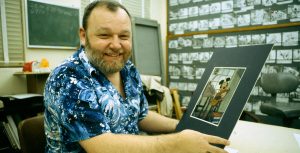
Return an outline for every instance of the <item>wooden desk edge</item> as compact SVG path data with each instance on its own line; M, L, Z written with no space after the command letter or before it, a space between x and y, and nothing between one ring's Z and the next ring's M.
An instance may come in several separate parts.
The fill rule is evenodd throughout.
M43 75L50 74L50 72L15 72L14 75Z

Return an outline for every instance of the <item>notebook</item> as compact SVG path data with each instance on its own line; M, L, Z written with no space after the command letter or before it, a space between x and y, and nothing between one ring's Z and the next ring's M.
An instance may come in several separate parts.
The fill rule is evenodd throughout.
M236 48L218 48L213 50L213 55L205 67L205 70L199 82L195 91L192 96L186 111L175 130L177 131L181 131L185 129L192 129L207 134L219 136L228 139L234 127L240 116L254 86L267 59L269 54L272 49L273 45L259 45L257 46L248 46Z

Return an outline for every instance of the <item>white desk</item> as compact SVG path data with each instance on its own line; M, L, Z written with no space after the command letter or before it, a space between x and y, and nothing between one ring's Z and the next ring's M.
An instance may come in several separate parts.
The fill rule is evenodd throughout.
M287 128L283 127L257 123L242 121L238 121L229 139L231 143L229 147L238 150L238 153L300 153L300 146L297 142L293 133L300 134L300 130L298 129Z

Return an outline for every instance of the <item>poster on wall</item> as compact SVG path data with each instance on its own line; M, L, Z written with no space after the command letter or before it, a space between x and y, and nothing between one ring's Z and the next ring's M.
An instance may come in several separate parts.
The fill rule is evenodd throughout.
M204 133L219 136L228 139L236 123L240 116L261 71L272 49L273 45L269 44L270 45L244 46L237 48L217 48L213 50L213 54L210 61L208 62L201 79L198 83L195 91L190 100L187 110L177 126L176 130L179 131L186 129L192 129Z

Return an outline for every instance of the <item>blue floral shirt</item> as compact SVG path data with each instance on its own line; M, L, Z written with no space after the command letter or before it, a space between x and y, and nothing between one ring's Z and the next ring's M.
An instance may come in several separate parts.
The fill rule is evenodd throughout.
M138 122L144 118L147 114L148 103L142 91L142 83L139 74L136 69L129 60L121 71L126 97L125 100L107 78L98 70L93 67L89 62L83 48L80 48L75 54L59 66L53 70L46 83L44 95L45 113L45 132L47 140L46 152L84 152L83 148L79 145L78 141L90 138L106 132L128 134L139 134Z

